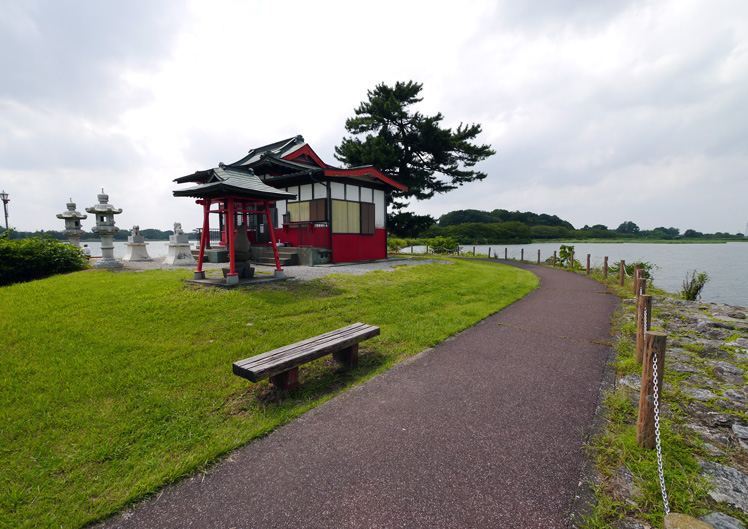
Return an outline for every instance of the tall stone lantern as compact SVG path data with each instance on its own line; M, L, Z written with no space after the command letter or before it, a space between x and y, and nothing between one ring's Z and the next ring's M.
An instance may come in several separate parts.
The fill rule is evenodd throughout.
M81 226L81 220L86 219L87 215L81 213L75 210L76 204L71 201L67 203L67 210L60 214L57 214L56 217L65 221L65 229L63 233L68 239L71 244L76 247L80 247L80 239L85 233Z
M91 207L86 208L86 212L95 215L96 225L91 231L101 237L101 244L102 258L94 264L94 268L112 268L123 267L122 263L114 259L114 252L113 237L120 230L115 226L114 215L122 213L122 209L117 209L108 203L109 197L102 188L102 193L98 195L99 203Z

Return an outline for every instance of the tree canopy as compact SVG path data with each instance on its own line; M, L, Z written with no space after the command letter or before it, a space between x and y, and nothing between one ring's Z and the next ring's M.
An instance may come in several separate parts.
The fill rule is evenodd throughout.
M345 129L353 137L344 137L340 146L335 147L335 158L348 166L373 165L384 174L409 187L406 191L397 191L393 193L391 205L397 209L407 206L406 198L426 200L438 193L446 193L466 183L486 178L486 173L469 169L495 153L489 146L471 143L482 131L480 124L460 125L454 130L442 127L443 116L440 112L433 116L428 116L412 110L410 106L421 101L422 83L409 82L396 82L394 87L379 83L374 90L367 90L368 100L363 102L354 111L356 116L345 121Z

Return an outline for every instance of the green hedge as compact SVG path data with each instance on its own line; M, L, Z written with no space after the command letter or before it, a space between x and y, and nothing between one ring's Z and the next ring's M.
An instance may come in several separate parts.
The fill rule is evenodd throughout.
M0 286L37 279L61 273L83 270L89 266L87 258L82 254L81 250L68 243L59 241L46 236L40 236L24 239L9 239L10 230L0 234Z

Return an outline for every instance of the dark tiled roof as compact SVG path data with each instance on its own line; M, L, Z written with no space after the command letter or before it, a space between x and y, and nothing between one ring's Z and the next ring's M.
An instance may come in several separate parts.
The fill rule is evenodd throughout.
M294 199L295 195L264 184L250 169L237 168L220 165L222 166L177 179L178 183L197 181L199 180L203 182L193 187L173 191L174 197L218 198L233 195L242 197L275 200Z

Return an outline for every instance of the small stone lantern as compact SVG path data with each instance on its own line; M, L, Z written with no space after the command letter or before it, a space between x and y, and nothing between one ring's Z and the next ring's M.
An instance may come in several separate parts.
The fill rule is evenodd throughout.
M101 244L102 258L94 264L94 268L112 268L123 267L122 263L114 259L114 253L113 236L120 230L115 226L114 215L122 213L122 209L117 209L108 203L109 198L102 188L102 193L98 195L99 203L92 207L86 208L86 212L95 215L96 225L91 231L101 237Z
M81 220L86 219L87 215L79 213L76 209L76 204L72 202L72 197L67 204L67 211L56 215L56 217L65 221L65 229L63 233L68 239L71 244L76 247L80 247L80 238L86 233L81 227Z

